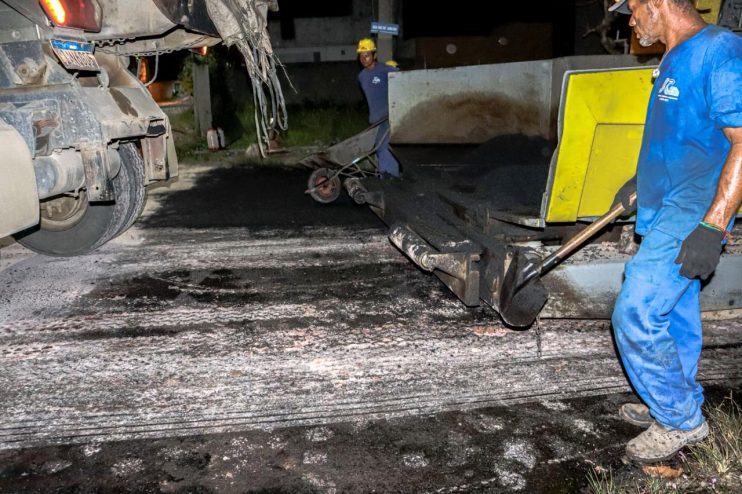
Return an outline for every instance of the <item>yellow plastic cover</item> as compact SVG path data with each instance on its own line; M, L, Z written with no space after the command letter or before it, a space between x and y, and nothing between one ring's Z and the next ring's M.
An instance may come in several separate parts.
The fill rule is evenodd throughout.
M564 84L566 91L562 97L560 112L560 129L559 145L552 164L546 200L545 222L572 222L578 219L597 217L607 212L619 187L635 174L640 149L647 106L652 86L652 69L640 68L587 72L566 72Z

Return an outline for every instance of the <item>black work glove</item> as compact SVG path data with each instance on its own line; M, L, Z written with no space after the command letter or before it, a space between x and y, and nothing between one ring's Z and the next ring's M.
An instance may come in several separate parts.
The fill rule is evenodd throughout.
M614 206L620 202L624 206L625 212L621 214L620 218L627 218L633 215L637 209L637 201L630 203L630 195L637 190L637 186L636 175L631 178L619 189L614 198L613 205Z
M699 224L682 243L681 250L675 261L676 264L682 264L680 271L681 275L690 279L699 278L705 280L713 273L719 261L722 249L722 242L726 233L703 224Z

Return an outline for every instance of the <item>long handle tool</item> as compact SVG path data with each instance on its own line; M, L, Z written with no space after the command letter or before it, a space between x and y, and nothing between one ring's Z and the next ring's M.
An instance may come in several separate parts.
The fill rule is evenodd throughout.
M500 290L499 305L499 312L504 321L508 324L515 327L526 327L533 323L548 299L548 294L539 277L545 274L557 265L599 231L619 217L625 210L622 204L618 203L614 206L604 215L586 227L565 243L553 253L539 261L528 258L522 251L518 251L508 267ZM636 200L636 192L630 195L630 202L632 206Z

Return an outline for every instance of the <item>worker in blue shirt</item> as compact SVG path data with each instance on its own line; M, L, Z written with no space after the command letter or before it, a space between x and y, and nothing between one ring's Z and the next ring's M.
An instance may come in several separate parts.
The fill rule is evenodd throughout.
M643 463L668 459L686 445L703 440L710 432L701 410L704 388L695 380L702 342L699 296L701 281L713 274L742 199L742 37L704 22L689 0L616 0L610 10L632 15L629 23L643 47L661 40L668 49L657 71L648 107L636 177L619 189L616 200L631 208L630 192L637 191L636 233L643 237L638 253L625 265L625 278L612 318L617 346L627 375L645 405L625 404L619 411L620 417L648 429L627 444L627 457Z
M369 109L369 123L373 125L379 123L376 154L379 164L379 171L382 177L386 176L399 177L400 173L398 162L389 149L388 96L388 74L400 70L397 68L386 64L378 63L376 56L376 47L374 41L368 37L359 41L357 48L358 57L363 68L357 78L366 98Z

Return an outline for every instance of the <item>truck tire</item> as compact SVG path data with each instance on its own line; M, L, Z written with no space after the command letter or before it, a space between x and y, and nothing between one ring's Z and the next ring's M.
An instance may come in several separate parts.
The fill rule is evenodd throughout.
M127 171L129 175L129 181L134 185L128 187L129 199L126 217L122 225L114 236L114 238L128 230L139 217L144 209L147 197L146 194L144 171L144 162L138 148L132 143L124 143L119 148L119 154L121 158L123 168L125 162L127 165Z
M80 255L91 251L128 229L142 212L146 198L145 193L143 163L136 146L130 142L120 145L121 168L119 172L113 180L115 203L89 203L83 191L76 200L69 197L55 198L42 206L40 225L16 235L17 242L38 253L53 256L71 256Z

